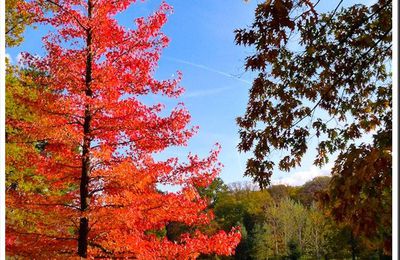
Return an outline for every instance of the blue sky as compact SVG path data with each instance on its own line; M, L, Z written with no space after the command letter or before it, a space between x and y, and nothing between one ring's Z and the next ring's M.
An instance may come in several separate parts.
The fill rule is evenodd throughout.
M251 180L243 177L246 161L249 155L238 153L236 147L238 143L238 128L235 122L235 118L244 114L247 102L248 93L254 74L244 71L244 59L251 53L251 49L234 45L234 30L251 24L257 1L246 2L239 0L232 1L210 0L170 0L166 2L174 7L174 11L163 30L171 40L170 45L164 51L156 74L157 78L164 79L169 78L178 70L183 73L182 85L186 90L185 94L177 100L171 100L161 97L146 97L146 102L160 102L165 103L169 109L179 102L183 102L189 110L192 116L192 124L200 127L199 133L190 140L188 147L167 149L160 157L178 156L184 158L189 151L205 157L216 142L221 144L220 160L225 166L221 174L222 179L227 183ZM320 174L327 174L327 168L321 170L312 166L314 152L312 150L304 159L302 167L296 168L290 173L282 173L278 171L273 175L273 180L290 184L300 184ZM25 34L25 42L17 48L10 48L5 50L14 62L21 50L43 55L40 38L48 31L42 27L37 29L28 29ZM132 27L134 17L145 16L157 9L161 1L153 1L139 2L117 17L120 23L125 26ZM330 10L335 7L338 1L323 1L320 5L322 10ZM345 6L353 1L346 1Z

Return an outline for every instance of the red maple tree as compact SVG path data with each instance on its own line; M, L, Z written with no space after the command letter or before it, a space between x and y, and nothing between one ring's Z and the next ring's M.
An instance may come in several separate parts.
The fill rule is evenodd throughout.
M152 93L177 98L183 90L179 85L180 75L175 79L161 81L154 78L154 73L163 48L168 44L168 38L160 31L172 7L164 3L149 17L136 19L136 29L128 29L119 25L115 18L116 14L126 9L135 0L35 0L20 6L22 11L34 14L40 22L53 26L55 30L44 38L46 57L38 58L28 54L23 55L27 67L24 76L34 83L36 96L27 98L19 92L18 98L38 114L35 122L17 121L11 122L25 134L8 137L13 142L32 140L40 143L40 155L27 159L35 170L34 176L47 185L39 192L9 191L6 206L13 209L13 219L7 219L7 254L20 256L61 258L70 257L129 257L141 259L192 259L202 254L214 254L231 255L240 240L240 232L235 228L229 233L204 234L192 227L209 223L214 215L207 208L207 200L200 197L196 187L206 187L216 178L221 166L217 160L218 148L212 150L208 158L202 159L190 154L186 162L179 162L177 157L163 161L155 160L152 155L172 146L183 146L195 132L196 128L187 128L191 116L181 103L167 116L160 116L164 109L163 104L147 105L141 102L141 96ZM170 241L162 232L170 222L180 222L192 228L190 232L181 235L178 241ZM162 192L157 189L158 184L181 186L181 190L177 192ZM46 14L42 12L44 5L52 11Z

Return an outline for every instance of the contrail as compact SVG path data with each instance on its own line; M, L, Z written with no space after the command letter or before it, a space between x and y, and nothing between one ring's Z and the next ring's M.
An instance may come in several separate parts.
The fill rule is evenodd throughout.
M212 95L217 94L226 90L232 89L235 88L231 86L229 87L225 87L210 89L205 89L197 91L190 92L188 93L184 93L183 96L185 98L199 97Z
M234 75L221 71L208 67L204 65L191 62L175 58L171 57L164 57L165 59L176 62L193 66L199 68L222 75L247 84L249 85L253 84L251 82L240 78Z

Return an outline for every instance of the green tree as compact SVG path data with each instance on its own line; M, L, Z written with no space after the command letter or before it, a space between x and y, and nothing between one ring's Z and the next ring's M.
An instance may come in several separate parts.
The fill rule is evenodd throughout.
M265 208L266 208L273 204L273 200L267 190L261 191L250 189L244 185L236 185L236 189L232 190L229 190L219 193L214 207L215 219L218 225L221 229L228 230L233 226L241 225L242 240L236 249L235 259L253 259L252 256L255 242L254 237L256 233L257 226L264 223L265 215Z
M302 253L305 242L305 237L304 239L307 220L307 209L301 204L291 199L285 199L280 202L279 207L279 220L281 228L283 231L283 244L288 245L291 241L295 241L298 248Z
M280 205L275 204L270 207L269 206L266 210L266 223L269 227L270 235L268 241L268 245L269 243L272 247L274 257L277 257L283 255L286 249L286 245L284 243L284 232L281 227L282 227L281 213Z
M6 8L5 17L6 33L5 37L7 46L15 46L19 44L24 40L22 34L25 30L25 26L32 23L32 18L29 14L19 11L18 5L23 1L19 0L6 0Z
M24 202L21 199L21 195L29 193L31 194L48 195L48 188L50 184L35 174L35 167L26 159L38 157L43 150L45 143L41 140L33 140L29 138L29 134L21 130L14 122L18 121L22 124L32 122L38 118L37 113L25 105L21 97L26 101L38 98L37 87L26 74L29 69L22 69L11 64L9 59L6 57L6 72L5 83L6 87L5 108L6 123L5 128L6 141L5 148L6 157L5 178L6 198L7 210L6 208L7 236L7 248L10 249L15 238L10 233L15 228L23 227L30 232L35 232L38 228L35 223L39 223L42 216L41 212L31 210L23 207ZM6 47L11 47L18 46L23 40L23 34L25 27L33 22L33 17L19 9L19 5L24 3L24 1L18 0L6 0L5 4L5 23L6 27L5 36L5 43Z
M40 21L41 17L36 16L28 12L23 8L27 1L23 0L5 0L5 42L7 47L12 47L17 46L23 42L24 40L23 34L27 26L31 26L36 22ZM45 12L52 9L57 8L57 3L51 0L43 0L43 11Z
M11 66L7 60L6 65L6 79L5 77L6 85L6 112L5 114L7 123L6 126L6 156L7 160L6 169L6 186L7 190L25 189L31 190L35 187L27 187L22 184L26 176L31 174L32 169L24 163L24 159L30 154L35 152L35 148L32 143L14 142L10 142L11 137L25 135L22 131L16 127L12 127L9 123L12 121L24 119L24 121L30 122L35 120L35 114L27 107L20 103L18 99L15 98L15 95L23 95L28 99L34 95L33 91L27 95L27 88L22 83L19 78L20 70L15 66Z
M214 211L217 217L217 220L221 221L225 227L229 229L237 223L246 224L246 228L250 230L254 227L255 219L259 219L263 218L264 211L263 209L264 207L273 203L273 201L268 191L237 190L238 191L229 191L221 193L220 194L215 205Z
M40 179L35 178L31 165L26 165L26 158L33 156L40 150L40 143L33 140L28 140L26 133L22 132L18 127L12 126L14 121L33 122L37 116L31 109L24 104L18 96L30 100L37 97L36 88L30 79L24 75L26 73L17 66L12 65L10 60L6 56L6 75L5 79L6 87L5 110L6 123L5 127L6 133L6 191L20 190L24 191L43 190L43 185ZM5 19L6 28L5 35L5 43L6 47L11 47L18 46L24 39L22 34L27 26L33 22L32 16L20 10L19 6L25 2L21 0L6 0ZM20 138L16 143L9 140L17 136Z
M267 224L258 224L254 227L251 242L252 246L251 244L252 249L251 251L251 255L254 259L261 260L269 259L273 254L273 249L271 243L270 245L271 237L271 233Z
M229 187L225 184L221 178L217 177L209 186L205 187L197 187L200 196L208 198L210 200L209 205L209 207L213 208L220 194L227 191Z
M338 242L334 240L341 228L328 216L324 215L324 213L317 207L314 201L308 209L307 217L307 221L305 231L305 250L306 254L311 256L316 259L327 258L334 252L339 250L334 250L333 247Z
M301 200L289 195L290 192L276 192L273 197L269 189L262 191L251 189L248 185L234 184L235 188L218 193L215 205L216 221L205 228L216 230L221 228L228 229L233 225L240 225L242 229L242 239L234 257L224 257L220 259L285 259L296 256L301 259L347 259L353 256L365 259L376 259L383 256L381 239L372 239L363 235L355 236L350 225L337 223L321 208L316 206L319 202L315 201L315 193L323 192L326 187L326 183L322 185L319 179L328 180L328 177L319 177L295 189L300 189ZM294 188L289 186L278 186L278 191L288 191ZM212 255L203 255L200 259L217 259ZM179 233L179 226L170 226L170 231L175 227L175 233ZM311 205L306 204L311 200Z
M296 199L298 197L298 193L300 190L300 188L298 187L293 187L281 184L277 185L272 185L267 188L267 189L269 193L276 203L278 203L281 201L280 200L288 198Z
M293 240L290 240L288 243L288 258L291 260L296 260L300 258L301 254L297 241Z

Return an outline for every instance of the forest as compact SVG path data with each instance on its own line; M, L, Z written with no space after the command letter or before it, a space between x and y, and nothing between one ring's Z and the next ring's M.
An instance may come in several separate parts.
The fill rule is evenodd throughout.
M206 228L228 230L232 226L237 225L241 227L242 238L236 249L235 256L227 257L219 257L203 256L198 259L353 259L385 259L382 246L383 240L375 239L365 236L353 236L350 225L336 222L324 211L318 203L318 197L326 191L329 185L330 177L326 176L317 177L301 186L273 185L265 190L260 190L250 183L234 183L230 185L224 184L220 179L216 179L210 187L200 193L210 199L210 207L214 210L215 216L214 223ZM167 235L174 232L182 232L184 227L178 225L166 228Z
M158 7L147 16L129 17L130 25L121 17L144 1L121 0L5 0L5 133L5 239L6 259L259 259L392 259L392 43L392 0L376 0L368 4L355 2L299 0L238 1L241 6L253 4L250 23L244 21L231 32L231 45L243 53L242 67L252 81L192 62L170 59L247 85L247 95L242 96L247 103L233 121L237 135L214 135L223 139L238 140L234 151L226 151L219 142L210 147L208 142L198 142L194 150L191 142L201 130L194 121L190 109L196 102L190 97L219 94L230 87L185 94L183 73L177 71L170 76L157 74L165 52L179 35L168 36L163 30L174 15L173 4L155 0ZM280 174L290 174L307 162L321 169L330 165L328 175L318 176L298 185L277 184L274 178ZM238 158L241 181L230 182L220 158L229 158L230 152ZM204 106L201 112L211 126L223 118L214 118L212 109ZM23 49L38 44L43 53L39 55ZM34 29L45 35L36 39L32 37ZM246 162L242 169L240 162L241 154L245 154ZM18 57L11 57L7 52L18 50ZM208 154L197 152L206 147ZM229 103L228 93L222 93ZM215 35L209 38L218 41Z

